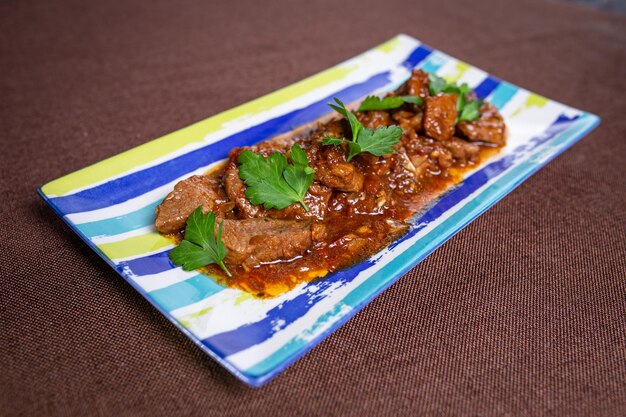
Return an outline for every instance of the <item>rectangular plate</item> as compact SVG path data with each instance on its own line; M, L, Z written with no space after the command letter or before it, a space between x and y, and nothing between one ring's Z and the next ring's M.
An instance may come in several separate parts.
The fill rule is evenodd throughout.
M273 377L335 330L376 296L463 227L512 190L525 179L599 124L598 116L568 107L495 78L481 70L433 49L406 35L400 35L374 49L300 82L152 141L46 184L39 189L39 194L79 236L126 280L203 350L243 381L253 386L259 386ZM277 298L261 300L241 291L222 287L208 277L173 266L167 257L172 242L159 235L153 226L155 208L178 181L191 175L204 173L210 166L226 158L230 148L250 145L312 122L331 112L327 104L335 96L349 104L369 94L392 90L407 79L413 67L436 73L452 81L467 82L481 98L486 98L498 107L505 118L510 134L507 145L500 153L465 175L464 181L444 195L414 221L408 233L389 247L361 263L308 284L303 284Z

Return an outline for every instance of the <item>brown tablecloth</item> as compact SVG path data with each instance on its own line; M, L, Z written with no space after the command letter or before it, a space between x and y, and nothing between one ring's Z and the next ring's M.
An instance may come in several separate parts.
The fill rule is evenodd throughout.
M552 1L387 1L179 2L128 0L118 2L50 1L8 1L0 2L0 139L2 144L0 273L0 415L290 416L541 415L619 416L626 410L626 19ZM599 128L539 172L434 253L320 345L262 389L245 387L191 343L99 258L36 196L36 188L45 182L311 75L383 42L398 33L406 33L511 82L603 117Z

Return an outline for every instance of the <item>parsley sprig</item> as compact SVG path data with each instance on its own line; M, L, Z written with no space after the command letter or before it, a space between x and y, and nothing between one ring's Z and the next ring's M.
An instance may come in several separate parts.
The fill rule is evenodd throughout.
M367 96L360 105L356 112L392 109L400 107L405 103L410 103L418 105L422 105L422 101L420 97L407 95L408 96L391 96L383 98L382 99L376 96Z
M203 213L202 206L198 206L188 218L186 225L184 238L177 247L170 251L169 256L173 263L176 265L182 266L184 271L191 271L210 264L217 264L230 278L231 274L224 264L224 260L226 253L226 248L222 240L223 221L220 223L216 237L215 232L215 227L216 219L212 210L205 215Z
M304 197L313 180L315 170L309 166L306 154L296 142L291 149L289 158L293 164L288 164L287 159L282 153L275 152L266 158L262 155L248 150L243 151L238 159L239 167L239 175L246 185L245 195L253 205L263 204L265 209L283 209L296 202L301 204L305 211L310 211L304 201Z
M465 121L472 122L480 117L480 109L483 103L483 100L469 100L467 95L473 91L466 83L459 85L455 83L448 83L445 79L434 74L429 74L429 88L431 96L435 96L441 93L452 93L457 95L457 108L458 114L456 122Z
M347 142L349 147L348 162L355 156L361 153L366 152L376 156L381 156L386 154L395 153L393 146L399 143L398 139L402 134L402 129L397 126L380 126L374 130L364 127L352 112L347 110L345 106L339 99L335 98L337 105L333 104L329 104L333 109L348 119L352 133L352 139L348 140L336 137L328 137L323 139L323 145L339 145L343 142Z

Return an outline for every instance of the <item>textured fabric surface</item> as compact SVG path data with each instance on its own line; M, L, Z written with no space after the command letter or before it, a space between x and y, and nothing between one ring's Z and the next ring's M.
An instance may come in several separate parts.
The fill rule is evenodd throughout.
M626 410L626 79L626 19L563 3L533 0L511 2L387 1L177 2L128 0L115 1L0 1L0 114L1 168L0 314L0 415L205 416L382 416L448 415L471 416L621 416ZM81 241L36 195L38 185L171 131L304 78L374 46L402 32L530 90L601 116L601 125L441 247L325 341L262 389L251 389L238 382L182 335Z

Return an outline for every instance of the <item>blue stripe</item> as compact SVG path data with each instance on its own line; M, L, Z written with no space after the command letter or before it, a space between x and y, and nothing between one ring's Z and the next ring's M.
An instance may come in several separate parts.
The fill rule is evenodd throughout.
M202 274L198 274L191 278L181 282L148 293L151 298L162 308L167 311L172 311L179 308L205 299L225 289L213 280Z
M271 137L288 132L297 127L311 122L330 112L327 103L335 96L347 102L355 100L389 83L389 71L372 76L364 82L352 85L306 107L288 113L245 130L220 141L143 170L70 195L52 198L53 203L65 214L95 210L121 203L168 183L190 172L227 157L229 151L234 147L248 146ZM407 62L413 66L430 54L430 49L420 46L411 53L403 65Z
M324 293L329 286L340 287L350 282L362 271L372 266L376 262L370 259L349 268L334 273L308 286L311 290L291 300L286 301L279 306L269 311L266 317L257 322L245 325L231 331L215 335L203 340L204 344L211 347L217 354L223 357L231 355L269 339L273 334L289 325L306 314L309 310L326 297ZM519 159L523 157L534 149L568 128L578 117L569 118L563 114L541 135L533 139L532 143L518 153L509 155L484 167L462 182L461 185L446 194L424 214L414 221L414 227L404 236L390 245L391 249L412 237L442 215L488 182L508 169ZM382 283L371 279L362 285L376 286ZM359 301L348 296L346 303L350 304Z
M152 224L154 220L156 206L161 202L161 198L159 200L140 209L120 216L76 225L77 228L86 236L90 238L115 235L142 228Z
M519 90L518 88L506 82L501 82L497 87L491 94L487 100L501 110L511 99Z
M411 70L430 55L433 51L432 49L424 45L420 45L419 47L412 51L409 56L400 64L409 70Z
M489 75L474 89L476 94L479 99L483 99L493 92L500 83L498 79Z
M170 260L168 255L169 253L169 248L168 250L147 256L117 263L117 269L132 276L142 276L155 274L167 271L168 270L176 268Z

